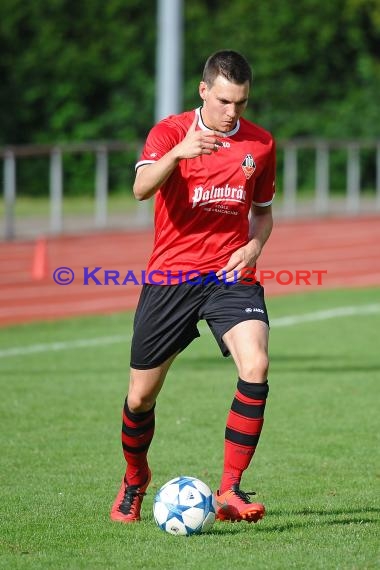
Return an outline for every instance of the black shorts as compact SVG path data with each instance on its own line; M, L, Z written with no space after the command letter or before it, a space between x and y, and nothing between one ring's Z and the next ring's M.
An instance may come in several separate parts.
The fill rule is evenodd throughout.
M246 320L259 320L269 324L264 298L264 290L259 282L248 284L239 283L229 284L212 282L197 284L186 282L175 285L144 285L140 297L135 316L131 352L131 367L137 369L150 369L158 366L167 360L172 355L181 351L200 335L196 324L202 319L206 320L224 356L228 356L229 352L222 339L223 335L235 325Z

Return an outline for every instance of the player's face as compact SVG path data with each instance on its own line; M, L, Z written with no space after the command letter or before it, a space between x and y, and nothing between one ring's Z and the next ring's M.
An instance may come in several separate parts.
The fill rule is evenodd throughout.
M199 88L200 95L203 100L202 117L203 121L207 127L220 132L227 132L233 130L238 120L246 108L249 94L249 82L240 85L230 82L224 76L218 75L210 89L205 82L201 82Z

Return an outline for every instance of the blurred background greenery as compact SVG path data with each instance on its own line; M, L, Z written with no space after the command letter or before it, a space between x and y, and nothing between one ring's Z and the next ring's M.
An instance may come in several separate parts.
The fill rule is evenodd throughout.
M156 0L150 0L32 0L2 0L0 4L0 146L26 144L113 140L130 141L143 140L154 121L156 43L157 39ZM277 140L304 137L372 139L380 136L379 106L380 100L380 0L338 0L322 2L318 0L267 0L260 2L249 0L184 0L184 58L183 109L200 105L197 89L205 59L217 49L234 49L242 52L252 64L255 79L246 117L273 132ZM65 156L65 194L84 195L93 193L94 157L89 155ZM47 160L41 159L24 159L18 167L18 189L21 195L40 195L46 193ZM119 153L110 158L110 192L118 192L130 188L136 156ZM332 158L333 186L337 189L345 187L345 156L337 152ZM375 166L374 155L363 156L363 187L370 186ZM307 165L314 160L305 153L300 169L300 187L306 189L313 185Z

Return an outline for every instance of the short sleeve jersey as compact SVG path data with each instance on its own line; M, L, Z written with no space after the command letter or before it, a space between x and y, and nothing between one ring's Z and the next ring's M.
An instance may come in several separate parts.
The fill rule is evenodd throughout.
M155 194L155 230L154 245L147 270L171 271L169 273L196 271L202 274L218 270L226 264L232 253L248 242L248 215L252 204L263 207L272 204L275 190L275 144L272 135L261 127L241 118L232 131L218 135L222 145L216 153L181 160L168 179ZM167 117L151 129L136 167L157 161L184 138L194 119L194 110ZM198 116L198 129L208 130L202 120L200 109L195 109Z

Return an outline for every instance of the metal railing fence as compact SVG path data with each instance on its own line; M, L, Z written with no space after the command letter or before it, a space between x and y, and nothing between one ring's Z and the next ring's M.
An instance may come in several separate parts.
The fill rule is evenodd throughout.
M305 214L303 210L299 211L299 181L300 151L313 151L314 161L314 195L309 204L309 214L322 216L330 213L332 202L330 178L330 154L336 150L345 152L346 171L345 175L346 181L345 195L339 211L353 215L361 213L363 199L361 191L361 152L365 150L373 153L374 172L373 190L369 208L371 212L380 212L380 140L338 140L316 139L295 139L277 142L278 151L281 155L282 171L281 176L282 180L281 197L278 214L290 218ZM15 219L15 206L17 198L17 162L25 158L47 157L49 161L49 176L47 180L50 199L49 232L56 235L63 232L63 203L64 191L63 154L85 154L90 153L95 156L93 228L100 230L108 227L109 219L107 206L109 191L109 154L117 152L133 152L138 157L141 151L141 142L128 143L116 141L114 142L94 142L70 144L11 146L0 149L0 156L3 160L3 187L4 215L2 233L4 239L9 240L16 238ZM151 209L148 201L139 203L135 218L135 225L143 227L151 224Z

